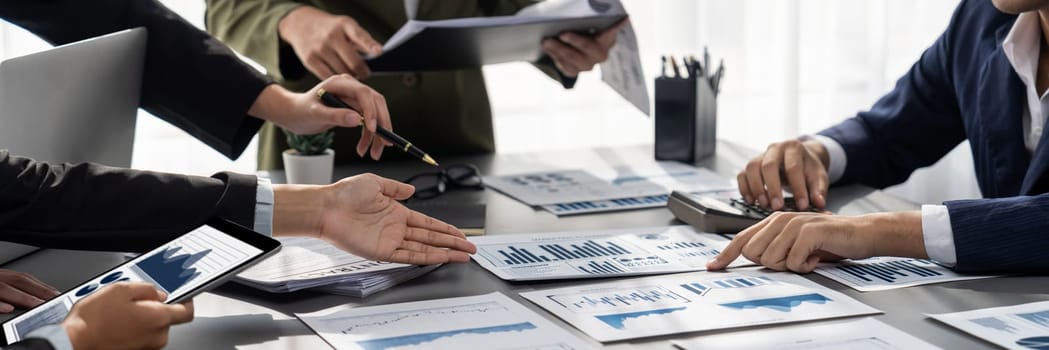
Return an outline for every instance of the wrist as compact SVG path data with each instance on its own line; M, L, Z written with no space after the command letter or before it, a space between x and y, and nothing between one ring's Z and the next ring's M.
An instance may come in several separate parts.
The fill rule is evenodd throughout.
M94 350L95 348L92 342L89 338L90 332L87 331L85 322L78 318L74 318L70 317L61 323L61 326L65 331L69 338L70 342L75 350Z
M273 186L274 194L273 217L273 236L306 236L319 238L326 198L324 186L308 185L290 185L282 184Z
M908 211L906 212L896 212L868 214L869 221L873 229L868 231L874 234L872 238L873 256L892 256L918 258L927 258L924 241L922 234L921 211Z
M294 115L293 110L296 94L291 92L277 84L270 84L264 88L255 100L249 109L248 114L253 117L274 123L279 126L284 126L283 119L290 115Z
M813 139L809 139L802 142L802 144L805 148L819 159L822 165L825 170L829 168L830 157L827 148L820 142Z
M319 10L310 6L300 6L288 12L278 23L278 35L281 40L289 43L293 42L295 33L298 33L299 23L303 23L303 20L309 21L308 17L311 17L312 13L319 12Z

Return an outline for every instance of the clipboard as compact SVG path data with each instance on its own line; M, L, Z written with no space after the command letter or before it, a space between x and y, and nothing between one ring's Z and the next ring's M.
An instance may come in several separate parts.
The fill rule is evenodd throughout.
M368 59L367 63L373 72L407 72L475 68L483 65L519 61L535 62L545 55L540 44L544 38L553 37L563 32L596 33L615 24L627 16L622 13L579 17L517 16L476 17L434 21L409 21L387 42L381 55Z

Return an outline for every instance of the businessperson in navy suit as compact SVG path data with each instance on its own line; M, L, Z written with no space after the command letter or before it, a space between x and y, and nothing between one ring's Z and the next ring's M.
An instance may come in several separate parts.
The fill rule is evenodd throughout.
M811 271L820 260L882 256L930 258L961 271L1047 271L1049 265L1049 163L1049 133L1044 133L1049 107L1049 0L964 0L958 6L946 30L897 83L894 89L875 103L871 109L811 136L773 144L761 155L751 161L738 177L740 190L746 200L777 209L783 206L782 186L790 186L800 207L824 207L828 184L862 184L882 188L905 181L915 169L931 165L964 140L970 141L975 173L984 199L947 201L941 205L924 205L920 211L872 214L852 217L815 214L780 213L741 232L709 267L718 270L740 255L777 270Z
M410 185L368 174L347 178L329 186L274 185L253 176L225 173L201 177L113 168L91 164L51 164L11 155L0 147L0 240L71 249L142 251L172 239L215 215L275 236L311 236L327 240L338 248L370 259L419 264L468 261L475 249L458 229L406 208L396 201L409 198L414 190ZM142 107L178 126L231 158L241 152L264 118L301 131L360 124L357 113L323 107L312 92L295 94L275 85L243 63L229 49L153 0L31 1L0 2L0 16L57 44L143 25L149 30L142 97ZM129 348L158 348L166 342L168 326L192 319L192 305L164 305L152 285L122 284L107 288L77 303L62 324L43 327L10 349ZM32 307L57 292L29 276L0 269L0 312L11 312L11 306ZM341 76L324 81L320 86L357 105L364 103L371 107L361 109L370 127L389 122L380 95L349 77ZM358 151L362 152L381 143L359 143Z

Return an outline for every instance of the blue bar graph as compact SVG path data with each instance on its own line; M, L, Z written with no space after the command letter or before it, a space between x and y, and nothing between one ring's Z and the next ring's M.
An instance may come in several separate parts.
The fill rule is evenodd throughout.
M612 291L605 293L593 293L555 296L550 299L565 308L574 309L617 308L644 305L660 304L660 305L689 303L689 300L661 287L652 287Z
M626 272L621 268L616 266L609 262L605 262L599 263L595 261L590 261L587 265L583 266L577 266L578 269L588 274L598 275L603 274L611 274L622 273Z
M649 196L633 197L604 200L561 203L545 206L549 210L551 210L556 214L566 215L576 213L583 213L609 211L640 208L647 208L664 206L669 198L667 194Z
M706 244L699 242L676 242L671 244L661 245L657 246L658 249L663 250L690 249L706 247Z
M919 265L914 262L917 262L928 265L939 266L927 260L917 259L865 263L860 262L839 265L834 268L866 282L872 282L876 279L889 283L895 282L899 279L908 277L921 279L941 276L942 273Z
M592 240L532 245L526 247L511 245L495 248L496 259L507 265L519 265L545 263L555 261L583 259L591 259L603 257L631 254L631 251L612 241L606 241L602 243Z
M1049 329L1049 310L1044 310L1046 311L1042 311L1031 313L1025 313L1015 314L1019 317L1036 324L1044 328Z
M681 287L698 295L703 295L712 289L721 288L726 289L755 287L765 285L774 284L775 281L767 277L748 277L744 278L737 278L709 281L688 283L679 285Z
M993 317L985 317L983 318L971 319L969 321L981 326L1009 333L1017 333L1018 329L1010 325L1006 322L1000 319Z

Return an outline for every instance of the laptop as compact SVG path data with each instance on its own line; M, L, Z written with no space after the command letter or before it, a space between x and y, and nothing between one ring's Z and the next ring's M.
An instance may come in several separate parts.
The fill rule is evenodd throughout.
M14 155L55 163L91 162L120 167L130 167L145 54L147 32L145 28L135 28L60 46L46 51L9 59L0 63L0 126L0 149L7 149ZM32 252L36 247L0 242L0 265Z

